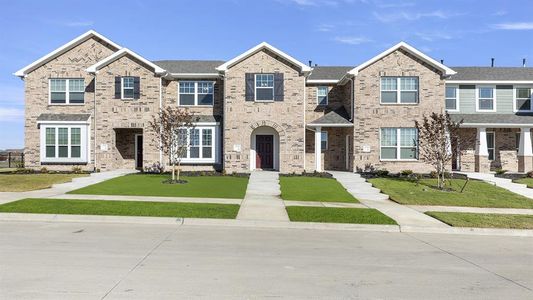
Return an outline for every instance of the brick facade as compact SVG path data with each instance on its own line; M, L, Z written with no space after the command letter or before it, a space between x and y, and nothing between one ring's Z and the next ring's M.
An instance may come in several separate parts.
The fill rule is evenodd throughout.
M25 78L26 117L25 122L25 145L26 167L40 168L40 133L36 119L41 114L90 114L88 163L80 165L85 170L102 169L135 168L135 135L143 134L143 166L148 167L157 162L168 163L168 158L163 156L158 148L157 135L149 127L149 122L162 106L178 106L178 81L214 81L214 106L184 106L196 115L219 120L219 136L213 138L219 143L216 149L220 164L184 164L183 170L219 170L223 168L228 172L247 172L254 168L254 137L256 133L273 132L275 139L275 168L282 172L315 171L315 134L312 128L305 125L343 106L354 127L322 126L321 130L328 132L328 150L321 152L322 170L345 170L386 169L394 173L407 169L424 173L434 170L431 166L419 160L405 161L385 161L380 159L380 127L414 127L414 121L434 112L440 113L444 111L445 78L441 72L401 47L362 69L353 80L345 78L337 83L309 83L298 65L272 50L264 48L233 64L217 78L212 77L188 79L157 75L150 64L127 54L104 66L95 74L89 74L86 69L114 53L119 49L94 36L28 73ZM516 151L516 129L487 129L496 133L495 159L490 161L485 157L476 157L474 146L461 149L459 161L462 170L469 171L501 168L515 172L523 164L531 165L531 161L520 161ZM284 101L257 102L245 100L245 73L284 73ZM380 104L380 76L414 76L419 78L419 104ZM85 78L85 103L81 105L49 105L49 78ZM133 100L115 99L115 79L118 75L140 77L140 98ZM324 107L317 104L317 86L328 86L328 104ZM49 169L70 169L74 165L58 164L46 164ZM461 134L466 138L476 137L476 130L465 128Z
M419 119L434 112L440 113L444 111L444 94L445 90L444 79L439 71L403 50L397 50L361 70L355 80L354 145L354 165L357 170L363 170L371 167L379 169L386 169L392 172L398 172L402 170L409 169L415 172L429 172L433 170L431 166L421 161L380 161L380 127L415 127L414 120ZM380 76L415 76L419 78L419 103L414 105L380 104Z
M251 134L257 128L263 126L274 128L279 135L279 158L280 172L302 172L304 168L304 136L305 132L304 121L304 102L303 91L305 84L305 77L288 62L268 51L263 50L254 54L228 69L225 74L225 80L224 141L225 168L227 172L249 172L250 166ZM284 101L277 101L261 103L252 101L245 101L245 73L278 73L284 73Z

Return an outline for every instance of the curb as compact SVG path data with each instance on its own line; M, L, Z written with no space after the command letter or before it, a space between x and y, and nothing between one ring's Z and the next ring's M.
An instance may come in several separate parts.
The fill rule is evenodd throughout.
M496 236L533 237L533 230L515 229L477 228L462 228L452 227L446 228L385 225L355 224L329 223L301 222L265 221L226 219L190 218L150 217L122 216L73 215L59 214L36 214L14 213L0 213L0 222L11 222L15 221L28 222L55 222L78 223L99 223L132 224L157 225L216 226L250 228L263 228L323 230L366 231L372 232L421 233L452 234Z

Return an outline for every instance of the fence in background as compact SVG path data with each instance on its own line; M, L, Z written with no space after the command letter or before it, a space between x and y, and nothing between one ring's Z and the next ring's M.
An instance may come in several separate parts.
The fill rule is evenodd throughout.
M0 168L23 168L24 166L24 153L18 152L0 152Z

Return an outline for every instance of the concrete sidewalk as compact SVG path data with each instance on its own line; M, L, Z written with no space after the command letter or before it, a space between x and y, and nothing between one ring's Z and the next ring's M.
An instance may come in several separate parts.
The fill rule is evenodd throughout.
M481 180L494 185L508 190L512 192L523 196L529 198L533 199L533 189L528 188L525 184L514 183L511 179L496 177L494 174L490 173L463 172L456 172L456 173L465 175L473 179Z
M277 221L282 221L289 222L289 218L285 209L285 206L280 197L279 173L270 171L253 171L250 176L245 197L238 214L237 219L240 220Z
M54 184L51 188L24 192L0 192L0 204L2 204L26 198L36 198L53 197L65 194L70 191L82 188L87 186L105 181L117 177L138 172L135 170L114 170L109 172L92 173L86 177L75 178L70 182L58 184Z
M493 208L471 207L445 206L438 206L416 205L406 205L409 207L418 211L423 212L431 211L446 212L457 212L472 213L495 214L510 214L529 215L533 215L533 209L526 209L504 208Z
M226 204L241 204L242 199L225 198L212 198L190 197L172 197L150 196L130 196L108 195L96 195L74 194L64 194L62 195L57 195L48 197L46 198L63 199L71 199L94 200L117 201L137 201L160 202L171 202L194 203L203 203Z
M369 187L367 182L357 174L349 172L331 171L327 171L338 181L353 195L363 204L368 207L376 209L395 220L400 226L423 228L449 228L450 226L411 208L399 204L389 200L387 195L380 193L380 190L373 187Z

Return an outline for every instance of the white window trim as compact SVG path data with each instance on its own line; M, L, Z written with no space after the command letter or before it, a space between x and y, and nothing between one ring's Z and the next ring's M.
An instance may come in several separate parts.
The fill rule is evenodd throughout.
M401 142L401 129L406 128L411 129L415 129L417 134L417 139L418 139L418 132L415 127L380 127L379 130L379 153L380 161L400 161L404 162L415 161L419 161L419 149L418 140L417 140L416 149L416 159L401 159L401 147L402 149ZM396 146L383 146L381 145L382 137L382 133L381 133L383 128L395 128L396 130ZM390 159L382 158L381 155L381 149L382 147L391 148L395 147L396 149L396 159ZM403 148L409 148L405 146L404 146Z
M77 163L84 164L88 162L88 153L90 152L89 145L89 126L86 124L69 124L60 123L56 124L40 124L40 159L41 163ZM58 157L59 148L58 139L59 137L58 132L58 128L68 128L68 157ZM80 158L71 158L71 128L80 128ZM52 158L46 157L46 128L55 128L55 157Z
M379 80L380 84L380 92L379 90L380 98L380 104L385 105L418 105L420 102L420 82L419 77L415 76L380 76ZM396 102L394 103L383 102L382 99L382 81L381 79L385 77L386 78L396 78L397 82L396 91L395 89L396 95ZM418 89L416 90L401 90L401 78L415 78L417 79ZM413 103L406 103L400 102L401 100L401 92L403 91L408 92L412 92L416 91L417 93L417 102ZM384 91L387 92L393 92L393 90L387 90L389 91Z
M257 73L259 74L254 74L254 102L274 102L275 96L275 82L274 73ZM257 97L257 76L259 75L270 75L272 76L273 86L270 88L272 88L272 100L258 100ZM258 87L265 89L270 87Z
M69 81L72 80L83 80L83 85L85 90L85 87L85 78L49 78L48 84L49 100L49 105L60 105L58 106L65 105L76 105L78 106L85 105L85 91L84 92L84 99L83 103L70 103L69 92L70 94L70 86ZM66 89L65 90L66 95L65 99L65 103L52 103L51 96L52 91L51 90L51 81L53 80L65 80Z
M459 112L460 110L460 98L459 94L460 90L458 85L446 85L445 89L446 88L455 88L456 90L456 95L455 99L456 103L456 109L446 109L446 111L451 112ZM445 93L445 107L446 105L446 100L451 99L453 98L447 98Z
M187 136L187 157L181 159L181 163L190 164L214 164L220 161L218 152L217 148L220 143L219 136L219 126L208 126L204 125L200 126L196 126L192 128L183 127L179 129L188 129ZM190 137L191 135L190 130L192 129L196 129L200 130L199 135L199 140L200 156L202 156L202 147L203 140L202 129L212 129L211 143L212 153L212 158L189 158L190 154Z
M127 78L135 78L132 76L125 76L121 77L121 99L124 100L133 100L135 96L135 79L132 80L134 80L133 83L134 86L131 88L127 88L132 90L132 94L133 96L131 98L127 97L129 98L124 97L124 79Z
M317 86L316 89L316 102L318 106L327 106L329 103L329 87L327 86ZM326 93L325 103L320 103L319 98L319 91L321 88L325 88L327 92Z
M533 86L530 86L520 85L518 86L513 86L513 111L516 112L533 112ZM521 89L519 88L529 88L530 90L530 109L528 110L521 110L517 109L516 100L517 102L517 89Z
M321 131L321 152L326 151L328 150L329 146L329 136L327 131ZM325 135L325 139L326 145L325 149L322 149L322 142L324 141L323 138Z
M496 93L497 95L496 86L494 85L476 85L476 112L496 112L497 110L497 98ZM480 96L479 98L480 91L479 93L480 88L492 88L493 90L493 108L492 110L482 109L479 108L479 104ZM489 99L487 98L481 98L484 99Z
M214 93L215 95L215 86L216 82L214 81L198 81L188 80L184 80L182 81L178 81L177 84L178 93L177 105L181 107L212 107L214 106L215 98ZM212 92L211 94L213 99L213 103L209 105L199 105L198 102L198 83L211 83L213 86ZM184 105L180 104L180 83L194 83L194 104L192 105Z
M495 131L486 131L486 135L488 140L488 135L491 134L493 135L493 143L492 147L488 147L490 146L487 139L487 152L490 149L494 150L493 151L493 160L489 159L489 161L494 161L496 157L496 138Z

